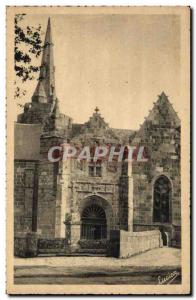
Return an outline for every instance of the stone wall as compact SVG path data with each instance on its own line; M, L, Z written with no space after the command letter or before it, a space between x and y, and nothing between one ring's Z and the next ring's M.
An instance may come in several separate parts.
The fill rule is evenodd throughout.
M55 173L55 164L51 163L46 160L42 160L42 162L40 162L39 169L39 178L38 201L38 216L37 220L38 228L38 232L42 237L47 238L55 237L55 221L56 199L56 184L57 176Z
M38 103L32 102L30 103L26 103L24 108L24 112L22 114L18 115L18 120L16 120L20 123L31 124L43 124L45 119L48 117L51 111L52 104L50 103Z
M37 234L33 232L29 232L18 237L15 237L14 240L14 255L20 257L33 257L37 256L38 252L37 251Z
M81 215L84 209L89 205L96 204L102 207L106 214L107 222L108 240L110 230L119 228L119 175L121 171L120 167L117 163L112 169L106 162L102 163L102 177L94 176L90 176L88 168L90 164L86 161L79 162L75 159L72 159L67 162L61 162L61 174L58 181L58 187L66 203L60 205L58 215L62 215L71 214L71 232L72 243L75 244L80 240L81 220ZM61 220L61 227L65 227Z
M47 239L39 238L37 234L35 233L28 233L24 235L19 237L15 237L14 240L14 255L20 257L33 257L41 255L65 255L70 254L70 248L68 244L66 239L60 238Z
M44 255L48 254L53 255L63 255L70 254L70 249L66 239L62 238L58 238L48 239L39 238L38 241L38 255Z
M36 174L37 162L29 161L22 161L16 160L14 168L14 177L15 175L14 182L14 230L15 236L25 233L32 230L33 216L33 203L35 196L35 187L34 189L35 184Z
M153 194L154 184L157 178L162 175L166 176L170 180L172 188L171 195L171 216L172 224L180 225L181 213L181 203L180 199L181 195L180 186L180 156L175 156L171 153L172 149L169 150L168 147L163 147L165 142L164 137L161 144L157 146L158 142L153 144L152 143L150 137L156 132L152 130L148 132L149 138L146 148L148 149L149 153L148 162L138 162L134 161L133 164L134 193L134 223L144 224L152 224L153 208ZM167 137L169 142L172 142L172 136L169 131L165 129L165 136L167 131ZM163 130L159 130L159 135L163 134Z
M27 161L20 161L16 160L15 162L14 207L14 225L15 237L32 230L36 231L44 237L55 237L56 199L58 165L54 163L50 163L47 159L43 159L41 162Z
M124 258L126 258L135 254L141 253L151 249L157 248L162 246L162 241L160 232L157 230L148 231L142 232L129 232L121 230L120 233L120 246L119 257Z
M42 137L41 140L41 151L40 156L41 158L39 164L39 171L38 194L38 204L37 225L37 229L40 236L44 238L55 238L56 211L57 204L56 200L57 196L57 181L59 170L59 163L57 162L53 163L48 160L48 151L52 146L56 146L61 144L62 140L61 138L54 137L50 137L46 138Z
M80 162L76 159L71 159L67 162L51 163L48 159L48 150L53 146L59 146L68 138L67 134L61 135L57 134L55 122L62 125L60 119L56 118L58 114L52 117L55 126L50 130L45 130L40 139L40 150L39 161L15 160L15 236L32 230L37 232L43 239L66 238L66 227L64 223L66 214L70 214L71 243L77 244L80 239L81 217L82 212L85 207L94 203L101 206L105 210L107 221L108 239L110 239L110 231L119 229L133 231L146 231L153 229L160 229L160 225L165 225L161 228L166 231L171 241L170 245L180 245L181 212L180 151L180 123L164 93L155 105L149 116L131 141L129 131L123 136L116 131L110 128L97 111L93 115L88 122L81 126L81 130L77 134L71 135L70 144L80 147L86 145L97 145L102 144L115 145L130 141L132 146L146 146L148 162L133 161L130 175L126 164L117 162L117 160L108 163L107 159L101 159L101 176L90 174L89 169L90 164L85 160ZM166 176L171 183L172 191L170 202L171 214L169 224L155 224L153 217L153 206L154 202L153 195L154 184L157 178L162 175ZM32 118L37 116L34 105ZM26 109L27 116L33 107ZM32 119L19 121L31 123ZM40 104L40 109L45 110L44 105ZM45 124L49 129L50 122ZM47 107L45 114L50 111ZM40 121L39 116L35 123ZM69 117L66 122L68 127Z
M15 237L14 240L14 256L22 257L26 257L26 238L24 237Z
M119 207L120 225L120 229L124 230L128 230L128 189L129 187L128 176L122 176L120 177L119 192L119 199L120 199L119 203Z
M162 165L159 158L155 163L156 164L151 164L151 168L148 174L145 173L145 164L143 167L143 172L140 168L139 164L135 163L133 168L134 172L133 176L134 182L134 224L146 224L148 225L153 223L153 205L154 201L153 196L154 188L154 184L156 180L160 176L164 175L170 180L172 188L170 202L171 214L170 219L172 224L180 226L181 222L181 202L180 179L180 173L179 175L180 166L175 162L171 162L169 158L167 160L167 164Z
M145 225L148 227L155 225L158 230L160 225L166 225L165 229L170 237L170 245L173 239L180 234L174 234L175 228L181 225L181 185L180 162L180 121L164 93L163 93L154 105L154 107L136 135L132 143L134 146L141 145L145 147L147 161L143 162L133 161L132 168L132 172L134 187L133 196L134 194L134 211L133 222L134 226L141 226ZM169 222L155 222L153 218L154 194L154 187L156 180L161 176L165 176L170 183L171 187L169 205ZM176 241L178 245L180 243Z
M135 224L133 227L134 232L148 231L151 230L159 230L161 233L162 238L164 247L165 246L168 246L180 248L181 246L181 226L177 226L170 224L152 224L148 225L144 224Z

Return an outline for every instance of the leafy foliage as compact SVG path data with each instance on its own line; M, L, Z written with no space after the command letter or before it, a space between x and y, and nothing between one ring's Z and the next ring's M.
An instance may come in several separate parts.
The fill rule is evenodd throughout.
M41 69L33 63L34 59L39 57L42 51L42 42L41 37L42 33L41 28L41 24L36 27L31 26L27 26L24 28L20 25L23 20L26 14L15 14L15 47L14 51L15 65L15 73L16 77L15 86L16 84L15 93L15 99L19 99L26 95L26 90L19 87L18 79L23 83L29 80L33 80L35 78L35 74Z

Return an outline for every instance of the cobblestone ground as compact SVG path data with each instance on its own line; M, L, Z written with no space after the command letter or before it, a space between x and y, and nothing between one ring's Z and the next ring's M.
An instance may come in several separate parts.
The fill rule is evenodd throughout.
M108 257L44 257L21 259L23 258L15 258L15 283L26 284L32 283L39 284L45 283L46 284L78 284L92 284L123 284L143 284L158 283L158 275L163 277L170 273L176 271L180 273L181 259L181 254L179 249L169 248L158 248L132 257L127 259L119 259ZM175 283L180 282L181 275L179 276L172 282Z

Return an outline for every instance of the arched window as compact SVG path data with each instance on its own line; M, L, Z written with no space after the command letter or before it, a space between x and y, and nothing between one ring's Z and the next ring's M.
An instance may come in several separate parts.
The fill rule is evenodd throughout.
M84 239L92 239L96 240L103 239L107 238L107 232L106 215L104 209L100 206L96 204L92 204L84 209L84 210L81 217L82 224L81 231L81 238Z
M154 222L165 223L169 223L171 220L171 184L169 180L166 176L162 175L155 181L154 186L154 195L153 216L153 220Z

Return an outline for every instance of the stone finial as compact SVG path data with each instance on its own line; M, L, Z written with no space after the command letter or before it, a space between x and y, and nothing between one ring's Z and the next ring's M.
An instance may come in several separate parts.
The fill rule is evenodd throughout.
M99 110L99 108L97 106L95 109L95 113L98 114Z
M168 97L163 90L160 96L162 98L168 98Z

